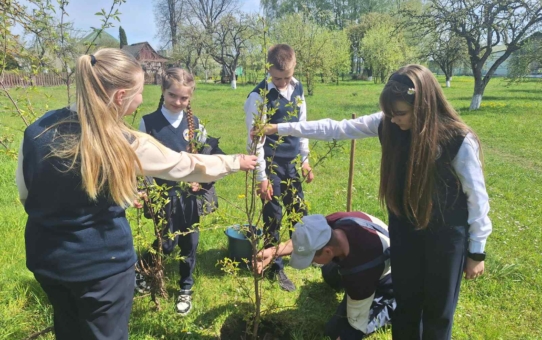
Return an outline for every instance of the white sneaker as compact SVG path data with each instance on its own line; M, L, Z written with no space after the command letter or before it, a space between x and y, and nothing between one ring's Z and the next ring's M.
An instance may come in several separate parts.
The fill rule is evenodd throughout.
M150 292L150 287L147 283L144 275L138 272L136 272L135 277L135 291L136 291L141 294L147 293Z
M181 290L177 300L176 309L177 313L181 315L187 315L190 311L192 307L192 295L193 291L189 290Z

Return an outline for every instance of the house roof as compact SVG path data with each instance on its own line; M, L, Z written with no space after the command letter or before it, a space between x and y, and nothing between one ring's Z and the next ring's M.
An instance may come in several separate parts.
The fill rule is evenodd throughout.
M139 42L141 43L137 43L123 46L122 50L123 50L131 54L139 61L159 61L164 62L169 60L168 58L161 55L156 52L148 42ZM144 58L144 57L140 55L141 50L145 47L146 47L147 45L155 57L151 59Z

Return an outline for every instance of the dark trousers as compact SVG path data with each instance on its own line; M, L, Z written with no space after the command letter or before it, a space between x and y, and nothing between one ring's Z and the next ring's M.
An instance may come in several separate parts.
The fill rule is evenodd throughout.
M353 328L348 321L347 316L347 295L345 294L335 313L325 326L325 335L332 339L337 339L339 336L341 340L357 340L361 339L377 330L377 329L388 325L392 322L391 317L396 306L393 292L391 275L389 274L380 280L375 293L374 299L370 308L369 317L366 334ZM340 275L338 271L338 266L333 262L322 267L322 274L324 281L334 289L338 291L342 289L342 283Z
M457 303L465 260L468 238L467 228L462 226L452 227L442 227L436 230L429 229L415 232L411 227L395 222L390 218L390 233L392 276L397 304L397 308L393 318L392 332L394 340L440 340L451 339L451 333L453 318Z
M180 278L179 283L181 290L191 290L194 284L193 274L196 263L196 252L199 242L199 230L192 225L199 223L200 219L197 204L197 199L195 195L184 195L180 197L175 196L170 197L171 201L164 208L167 223L164 228L162 242L162 250L163 254L168 255L172 253L177 245L180 249L180 256L184 258L180 260L179 265ZM143 257L143 261L150 265L152 261L151 253L146 253ZM168 235L177 232L183 233L183 232L193 231L184 235L180 234L171 239ZM156 240L152 247L158 250L158 241Z
M128 270L106 278L84 282L64 282L35 275L37 280L47 295L54 310L54 329L57 340L121 340L128 339L128 325L134 293L133 287L135 278L134 266L130 266Z
M271 173L267 168L266 172L273 189L273 197L271 201L265 202L263 209L264 231L269 244L265 247L271 247L276 244L280 243L280 231L283 215L282 206L280 200L286 208L288 214L293 212L300 213L305 217L308 213L303 202L304 197L300 177L294 163L289 162L273 161L271 165L274 173ZM277 257L271 270L282 270L284 267L282 257Z

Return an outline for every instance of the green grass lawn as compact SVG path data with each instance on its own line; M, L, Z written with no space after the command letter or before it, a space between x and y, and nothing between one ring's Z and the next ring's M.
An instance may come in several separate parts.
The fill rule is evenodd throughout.
M481 109L475 112L468 112L474 79L467 77L454 77L451 88L444 88L445 94L469 125L479 134L484 150L486 182L491 202L491 216L494 230L487 243L486 275L475 281L463 281L453 332L453 339L542 339L542 241L541 237L542 213L542 83L533 81L510 87L501 79L492 80L486 90ZM178 317L173 310L178 277L177 266L173 261L167 268L169 299L162 301L162 311L155 311L149 297L136 297L130 323L131 339L214 339L218 337L221 325L247 303L241 286L250 284L249 277L243 274L236 278L222 273L216 262L226 255L227 240L222 229L202 231L195 277L194 311L187 317ZM26 216L18 201L14 178L16 160L5 155L0 155L0 339L21 339L52 325L52 310L39 286L25 266L24 231ZM316 268L299 271L287 267L286 271L298 288L294 293L282 292L276 284L265 282L264 307L290 339L320 339L325 322L333 313L340 298L324 285ZM243 103L252 86L241 86L235 91L226 86L199 84L192 102L194 113L204 121L210 134L221 137L221 148L228 153L244 152L246 139ZM368 114L378 110L378 96L383 86L367 82L344 82L339 85L318 85L313 96L307 98L309 120L330 117L336 119L350 118L351 113ZM341 142L342 148L315 170L315 182L304 186L311 213L327 214L345 209L348 174L349 142ZM357 141L353 207L386 220L386 215L377 202L378 191L380 150L377 139ZM11 93L23 103L28 95L37 112L66 105L66 97L64 88L40 88L25 95L21 89ZM6 98L0 96L0 135L12 134L15 138L14 149L18 147L23 128L20 119L11 115L11 107ZM217 187L220 196L235 204L242 204L244 175L236 174L218 182ZM204 225L226 225L244 222L241 215L228 202L220 201L220 213L204 219ZM160 95L159 86L146 86L140 115L154 111ZM392 339L389 330L374 335L371 339ZM326 146L321 143L312 147L317 152L322 152ZM135 214L132 208L128 213L133 222ZM150 237L150 227L146 224L146 238ZM40 339L53 339L52 333Z

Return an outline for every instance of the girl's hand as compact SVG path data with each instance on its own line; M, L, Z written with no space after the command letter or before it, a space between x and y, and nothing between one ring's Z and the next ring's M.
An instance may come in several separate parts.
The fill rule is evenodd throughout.
M263 129L263 133L266 135L270 135L278 133L278 128L277 124L266 124Z
M145 201L144 200L148 197L147 196L146 192L142 191L139 191L138 194L138 198L135 199L133 203L133 204L136 209L140 209L143 208L143 204L141 200Z
M192 182L194 183L191 183L191 191L193 192L197 192L199 191L201 187L199 183L195 182Z
M465 279L474 279L483 274L485 269L484 262L485 261L476 261L470 258L467 258L467 261L465 265L464 271L465 275Z
M133 204L134 208L139 209L143 208L143 204L139 199L135 199L137 200L134 200Z
M270 135L278 133L278 128L277 124L267 124L262 127L261 131L262 135L260 141L261 142L263 142L265 134L266 135ZM255 129L254 129L250 131L250 136L252 140L259 137L257 136L260 132Z
M240 169L244 171L253 170L254 170L257 164L257 156L255 155L249 155L241 154L236 156L239 158L240 165Z

